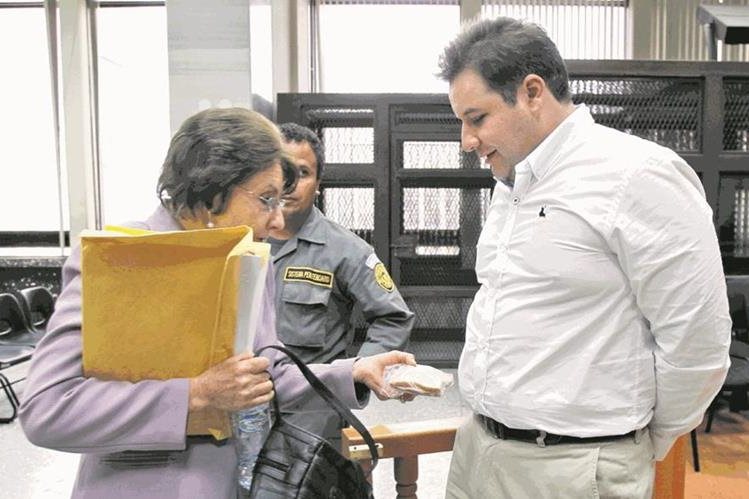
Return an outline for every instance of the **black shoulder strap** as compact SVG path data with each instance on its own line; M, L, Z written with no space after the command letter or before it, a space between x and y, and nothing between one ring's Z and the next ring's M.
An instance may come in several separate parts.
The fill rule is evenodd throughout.
M344 419L354 428L358 431L368 445L372 459L372 470L378 462L378 455L375 443L370 433L363 424L317 377L295 354L286 348L279 345L267 345L256 352L257 356L263 351L270 348L280 351L287 355L297 366L315 391ZM275 397L273 401L278 414L278 406Z

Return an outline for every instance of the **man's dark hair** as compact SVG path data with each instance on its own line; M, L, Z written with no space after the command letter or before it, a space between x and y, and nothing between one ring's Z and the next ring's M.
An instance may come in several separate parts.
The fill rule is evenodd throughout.
M285 142L293 142L300 143L307 142L310 146L315 156L317 167L317 178L321 179L325 161L324 152L324 147L320 139L314 131L304 126L290 122L279 125L279 128Z
M508 104L515 105L517 89L527 75L534 74L542 77L556 99L562 103L570 100L570 95L567 70L557 48L540 26L506 17L500 17L495 19L482 20L466 27L445 49L439 60L439 77L451 83L464 69L471 69L480 75L491 89L499 93Z
M284 194L295 189L298 173L283 151L280 133L274 124L259 113L243 108L215 109L200 112L186 119L172 138L157 185L157 191L163 206L176 216L183 216L185 209L195 215L195 209L205 208L215 215L225 211L230 193L237 186L256 174L276 164L281 164L284 180Z

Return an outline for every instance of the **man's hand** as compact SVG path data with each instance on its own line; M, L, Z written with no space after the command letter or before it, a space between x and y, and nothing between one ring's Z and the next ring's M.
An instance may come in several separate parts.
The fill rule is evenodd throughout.
M263 357L254 357L252 353L244 353L229 358L222 362L210 368L198 376L190 379L189 392L189 410L194 411L209 407L213 407L228 411L235 411L262 404L271 400L274 396L273 385L268 375L269 360Z
M403 364L416 365L415 357L412 354L399 351L392 351L358 359L353 366L353 378L355 382L361 382L371 389L380 400L390 399L388 390L389 386L383 379L383 374L386 367L395 364Z

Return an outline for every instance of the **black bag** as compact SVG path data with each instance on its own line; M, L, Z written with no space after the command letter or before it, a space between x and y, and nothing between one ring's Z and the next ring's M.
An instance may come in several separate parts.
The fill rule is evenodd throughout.
M258 499L276 499L285 498L312 499L373 499L372 489L359 463L346 458L323 438L283 420L276 397L273 401L275 420L254 467L252 485L248 497ZM281 346L271 345L258 350L257 354L270 347L286 354L299 368L316 392L352 426L362 435L368 446L372 457L372 470L376 466L378 458L374 440L364 426L338 398L289 350Z

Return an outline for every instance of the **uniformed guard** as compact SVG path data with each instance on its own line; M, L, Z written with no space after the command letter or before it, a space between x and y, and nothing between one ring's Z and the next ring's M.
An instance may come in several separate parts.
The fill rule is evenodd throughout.
M366 338L357 355L363 356L404 348L407 344L414 318L385 267L369 244L353 233L327 218L313 205L319 189L324 161L323 145L313 131L297 124L289 123L280 126L289 154L299 169L299 180L296 189L285 198L285 229L272 234L271 242L276 280L277 333L280 340L306 362L325 363L347 356L347 349L353 341L352 310L357 304L368 324ZM326 438L335 445L339 445L342 422L334 412L312 412L302 408L288 416L292 422Z

